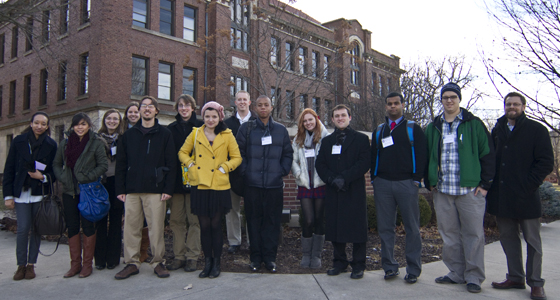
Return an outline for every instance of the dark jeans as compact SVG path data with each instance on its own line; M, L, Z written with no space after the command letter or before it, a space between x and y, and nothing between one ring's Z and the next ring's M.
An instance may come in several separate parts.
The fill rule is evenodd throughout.
M89 221L82 216L78 208L79 200L80 199L79 195L73 196L67 194L63 194L62 197L64 207L65 219L66 224L68 229L68 238L72 237L80 232L80 226L82 229L84 234L89 237L95 234L95 223Z
M105 264L114 266L119 264L121 255L122 245L122 220L124 208L124 203L117 199L115 189L115 176L107 177L107 180L104 186L107 190L109 195L110 207L108 215L96 223L97 233L96 237L95 258L95 264L99 266L104 266Z
M41 235L35 234L33 227L34 218L40 207L40 202L34 203L15 203L17 222L17 242L16 246L17 266L24 266L28 264L36 264L41 240Z
M366 243L353 243L353 247L352 256L353 258L351 262L348 261L347 255L345 250L346 248L346 243L332 242L334 250L333 257L333 267L342 269L346 269L349 263L351 266L353 271L361 271L365 270L366 264Z
M250 242L250 258L252 262L260 263L275 262L278 248L283 204L283 188L267 189L251 187L246 187L245 192L244 203Z

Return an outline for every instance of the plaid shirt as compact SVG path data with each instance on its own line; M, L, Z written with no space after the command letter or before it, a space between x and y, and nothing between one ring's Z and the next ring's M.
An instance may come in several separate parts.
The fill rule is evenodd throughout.
M440 164L440 170L438 186L437 187L439 192L450 195L465 195L474 189L471 187L460 187L460 164L458 148L458 139L463 137L457 137L457 130L463 118L462 111L456 117L452 123L448 123L445 119L444 114L441 115L442 121L442 142ZM443 143L443 137L450 135L454 135L454 142L450 143Z

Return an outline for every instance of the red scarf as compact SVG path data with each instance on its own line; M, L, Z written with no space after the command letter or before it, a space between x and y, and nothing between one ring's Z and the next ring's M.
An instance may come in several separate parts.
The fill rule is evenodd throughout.
M81 141L76 133L72 132L69 137L64 154L66 158L66 164L73 172L76 163L83 151L90 138L89 132L84 135Z

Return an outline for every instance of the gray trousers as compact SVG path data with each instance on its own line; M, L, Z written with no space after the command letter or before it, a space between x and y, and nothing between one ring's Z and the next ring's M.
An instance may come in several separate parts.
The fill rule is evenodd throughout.
M407 264L406 270L408 274L419 276L421 272L421 261L422 245L421 236L419 231L420 217L418 199L418 188L411 179L399 181L392 181L377 177L373 180L375 204L377 219L377 227L381 242L381 248L382 266L385 271L398 271L399 264L394 258L395 230L395 226L397 214L397 206L399 207L405 228L406 234L406 247L405 252Z
M439 192L433 193L434 205L436 212L438 229L443 241L442 256L443 261L449 270L448 276L454 281L460 283L473 283L479 285L485 280L484 255L485 236L484 235L483 222L486 203L485 197L480 194L474 196L474 190L467 194L458 196L444 194Z
M543 256L540 232L541 225L540 218L532 219L516 219L496 217L500 235L500 241L507 259L508 272L506 278L515 282L522 282L526 279L527 284L532 287L540 287L544 286L545 280L541 278L542 266L542 256ZM520 228L527 245L527 255L526 268L527 272L526 277L523 268L522 246L520 236Z
M37 261L41 239L40 235L35 234L33 227L34 219L36 214L40 207L41 202L31 203L17 203L16 201L15 205L17 221L17 239L16 248L17 266L24 266L28 264L35 264Z

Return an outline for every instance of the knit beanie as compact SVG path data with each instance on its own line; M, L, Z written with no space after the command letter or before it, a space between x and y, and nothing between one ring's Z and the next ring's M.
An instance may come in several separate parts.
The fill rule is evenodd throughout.
M457 94L460 100L462 100L461 89L456 83L451 82L444 85L441 90L441 99L443 99L443 96L444 92L449 91L451 91Z
M221 120L222 122L225 116L224 114L224 110L223 106L214 101L210 101L204 105L201 111L202 116L204 117L204 114L207 108L212 108L218 112L220 122Z

